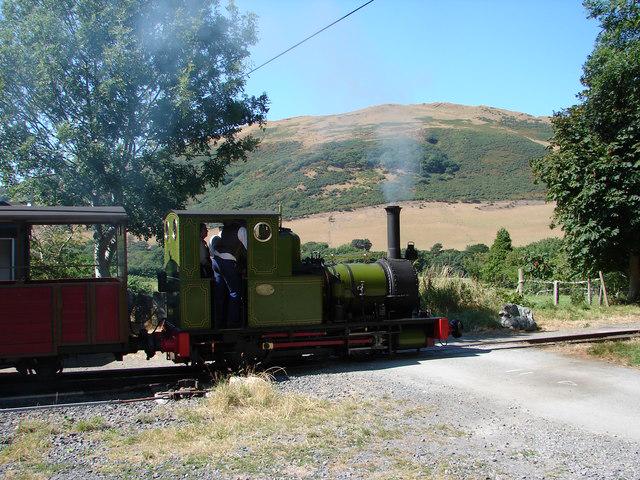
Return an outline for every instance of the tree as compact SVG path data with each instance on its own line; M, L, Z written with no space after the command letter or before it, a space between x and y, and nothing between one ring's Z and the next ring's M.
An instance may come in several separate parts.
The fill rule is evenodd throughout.
M602 28L593 51L583 66L582 82L584 89L579 95L580 103L555 114L552 120L554 131L548 155L532 163L535 175L548 186L548 199L556 202L555 220L564 230L569 257L573 267L583 272L627 270L629 274L628 300L640 301L640 6L635 0L589 1L584 3L592 17L600 21Z
M488 253L484 254L484 261L481 267L480 278L487 282L502 286L510 286L514 281L508 267L507 257L513 250L512 241L508 232L505 228L501 228L497 233L496 238L490 248Z
M82 230L79 226L45 225L33 229L31 240L31 254L30 259L31 279L37 280L63 278L77 278L86 277L91 268L91 250L87 248L87 240L82 238Z
M370 251L370 250L372 246L372 242L368 239L364 238L366 239L353 239L350 244L351 247L361 250Z
M223 11L216 0L4 0L0 27L0 180L12 188L13 195L48 204L100 206L123 205L130 217L129 231L144 238L162 235L161 217L171 208L184 208L189 200L220 182L230 162L242 159L258 144L254 137L238 135L242 125L263 122L267 111L267 96L249 97L244 92L247 48L256 42L255 16L242 14L231 4ZM105 274L116 248L113 229L94 228L96 273Z
M421 161L422 174L441 174L445 173L452 174L456 172L460 169L459 165L449 159L446 153L435 147L430 146L426 148Z

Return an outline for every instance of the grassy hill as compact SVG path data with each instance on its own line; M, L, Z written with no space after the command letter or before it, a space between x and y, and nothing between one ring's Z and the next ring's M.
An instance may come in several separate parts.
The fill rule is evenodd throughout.
M319 212L344 210L390 202L411 200L471 202L543 198L544 187L533 183L529 161L544 154L546 141L552 134L548 119L486 107L475 107L438 103L418 105L383 105L345 114L319 117L300 117L270 122L264 130L248 129L262 139L261 145L248 161L231 166L222 186L208 191L199 201L200 208L275 208L281 203L286 217L296 217Z

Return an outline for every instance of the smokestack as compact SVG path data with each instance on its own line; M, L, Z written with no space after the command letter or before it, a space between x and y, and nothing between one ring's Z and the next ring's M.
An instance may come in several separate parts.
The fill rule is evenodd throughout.
M401 259L400 238L400 214L401 206L387 206L385 209L387 213L387 225L388 247L388 259Z

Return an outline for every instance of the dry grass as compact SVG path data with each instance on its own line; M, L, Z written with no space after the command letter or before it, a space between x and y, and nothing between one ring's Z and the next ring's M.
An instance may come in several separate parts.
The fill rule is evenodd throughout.
M182 466L207 466L232 475L264 476L269 472L286 472L289 478L304 478L314 475L319 468L326 468L331 476L337 475L344 467L357 465L357 457L363 452L378 452L367 463L376 465L376 474L370 478L431 478L432 471L414 462L402 453L397 453L393 463L385 462L382 453L388 444L404 437L408 428L402 424L414 416L425 414L426 410L414 407L408 409L384 400L373 402L351 399L334 402L280 391L267 379L250 376L248 380L222 383L215 388L210 396L195 407L181 408L176 415L182 422L178 425L165 428L150 429L130 435L125 432L103 431L99 437L106 443L111 467L103 473L135 472L148 463L175 462L179 471Z
M418 135L425 125L425 117L430 117L429 126L452 126L446 121L455 120L466 120L475 125L485 124L488 119L498 123L503 116L515 118L522 121L529 121L537 119L548 122L548 117L533 117L527 114L480 106L469 106L438 102L438 103L407 105L384 104L342 114L322 116L303 116L268 122L266 134L262 134L257 125L243 129L243 133L251 133L264 136L263 141L268 142L274 140L269 135L269 128L278 127L286 129L289 139L300 141L307 146L330 141L337 141L352 137L357 129L364 125L386 125L385 129L389 134ZM547 143L531 139L543 144Z
M0 466L6 466L5 479L42 479L47 478L56 470L56 466L46 463L45 457L52 444L52 436L59 431L50 424L42 421L25 420L20 422L16 430L5 445L0 448Z
M563 305L559 307L555 307L551 304L546 305L532 305L532 309L537 323L542 330L550 331L563 330L569 330L587 328L595 328L614 325L622 325L640 322L640 307L636 305L613 305L609 307L602 307L598 306L584 307L569 305Z
M462 321L466 332L475 332L499 328L498 315L501 299L494 289L474 280L457 275L446 267L441 270L429 269L420 275L420 291L422 304L434 314L444 316Z
M91 417L81 421L69 422L62 417L52 417L51 424L60 425L60 431L43 422L22 422L0 452L0 464L7 479L46 479L60 470L70 472L73 467L46 463L54 437L80 436L91 441L91 450L86 453L94 471L107 476L138 478L150 469L161 465L166 474L177 477L201 468L233 477L264 478L277 474L289 478L308 478L322 473L331 478L339 477L346 469L356 478L389 479L449 479L447 465L429 466L414 458L413 442L456 442L464 433L445 424L433 423L434 408L387 397L364 400L357 398L329 401L278 390L268 378L250 377L220 383L212 391L210 396L194 404L177 404L170 409L172 420L167 426L155 428L147 422L141 430L132 431L126 426L116 428L106 425L102 417Z
M498 202L490 204L449 203L435 202L402 202L401 238L404 245L408 241L414 241L417 248L426 250L436 243L441 243L446 248L464 249L467 245L479 243L491 244L499 228L507 226L515 246L524 245L545 238L561 236L561 231L549 229L553 205L540 202ZM356 209L349 212L332 212L312 215L301 219L285 220L285 226L293 229L300 237L302 242L315 241L328 243L333 247L348 243L353 239L365 237L370 239L373 245L373 250L386 250L386 215L381 206Z
M582 358L595 358L618 365L640 368L640 338L626 341L612 341L588 343L557 345L548 348L561 354Z

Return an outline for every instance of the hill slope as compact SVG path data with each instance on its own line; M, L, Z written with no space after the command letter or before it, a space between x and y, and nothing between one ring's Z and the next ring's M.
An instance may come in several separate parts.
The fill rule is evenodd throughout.
M529 165L530 159L543 155L551 130L548 119L487 107L473 107L441 103L416 105L382 105L344 114L318 117L301 117L269 122L264 132L254 128L247 129L263 139L261 145L246 162L231 166L222 186L208 191L199 201L200 208L275 208L281 203L286 217L296 217L320 212L342 210L405 200L456 201L469 202L543 198L544 186L534 185Z

